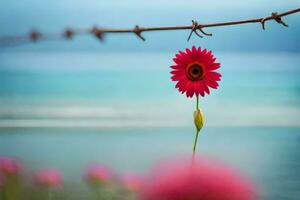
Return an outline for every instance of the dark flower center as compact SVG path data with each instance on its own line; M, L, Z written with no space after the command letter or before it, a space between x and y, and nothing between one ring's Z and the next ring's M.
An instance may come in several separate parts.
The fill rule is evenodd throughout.
M187 78L192 81L201 80L202 80L204 76L204 72L203 68L200 64L196 63L192 63L194 64L190 64L187 68Z

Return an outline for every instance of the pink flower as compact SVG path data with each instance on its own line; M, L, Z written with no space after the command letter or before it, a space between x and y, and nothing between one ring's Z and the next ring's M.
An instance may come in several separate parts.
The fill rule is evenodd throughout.
M13 175L18 175L21 169L21 165L20 164L15 158L5 157L0 157L0 174L4 175L2 176Z
M47 187L51 187L53 188L57 187L61 184L62 180L62 176L61 176L60 172L54 169L42 169L44 170L37 171L34 176L34 179L37 184L41 186Z
M143 178L137 174L131 173L127 173L121 177L121 182L124 188L127 190L135 192L139 192L142 187L142 186L144 182Z
M167 200L227 200L257 200L254 194L252 185L246 180L237 175L234 171L214 162L205 160L194 160L194 163L190 160L179 160L174 162L164 164L159 166L154 172L150 179L144 186L142 192L142 200L156 200L160 199Z
M217 89L219 85L218 83L221 79L221 74L215 71L220 67L220 63L217 63L215 58L211 51L206 50L205 48L197 47L194 46L190 49L186 48L186 52L179 51L173 59L174 63L171 67L172 69L171 73L172 75L171 79L177 83L175 87L182 93L186 93L186 97L193 97L193 95L199 96L200 95L204 97L205 93L210 95L210 88Z
M112 173L109 168L108 168L105 166L97 164L92 164L94 165L89 166L86 171L86 178L89 183L94 184L100 184L109 182L112 178Z

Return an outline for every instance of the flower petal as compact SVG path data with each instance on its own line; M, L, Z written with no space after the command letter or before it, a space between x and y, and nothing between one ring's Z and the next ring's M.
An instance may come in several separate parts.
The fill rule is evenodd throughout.
M185 74L178 74L171 76L171 79L174 81L178 81L182 79L185 79Z
M219 85L218 84L216 81L212 81L208 79L206 79L205 82L208 86L212 88L217 89Z
M204 81L199 81L195 82L195 92L197 95L201 94L199 95L204 96L204 88L202 82Z
M174 70L170 72L171 74L178 75L184 74L186 73L182 70Z
M204 90L209 96L210 92L210 91L208 87L205 83L206 82L202 82L204 89Z
M183 68L183 66L181 65L173 65L169 67L176 70L179 70Z
M195 53L197 53L197 50L195 46L192 47L192 52Z
M199 46L197 50L199 55L200 53L201 55L201 47Z
M220 63L214 63L206 67L208 70L215 70L219 68L220 68Z
M187 85L187 89L186 93L187 97L192 97L194 94L194 90L193 83L190 81L188 81L186 87Z
M186 48L187 55L191 55L192 53L190 49Z
M221 74L218 73L213 71L208 71L206 74L206 78L211 80L220 81L221 79Z
M176 64L180 65L181 64L185 64L184 61L177 58L173 58L173 60Z

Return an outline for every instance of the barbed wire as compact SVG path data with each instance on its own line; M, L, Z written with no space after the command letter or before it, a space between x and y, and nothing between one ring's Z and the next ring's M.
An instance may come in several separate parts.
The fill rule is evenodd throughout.
M258 18L244 20L214 23L202 24L192 19L192 25L182 26L175 26L153 27L141 27L137 25L131 29L122 29L104 28L100 28L95 26L87 29L83 29L67 28L60 33L54 34L46 34L41 32L37 30L31 30L28 34L17 36L0 36L0 47L6 47L19 45L24 44L31 42L35 42L45 40L50 40L65 39L69 40L73 39L76 35L88 34L92 35L101 41L104 41L104 35L111 33L134 33L137 37L143 41L147 40L142 35L143 32L155 31L178 30L191 30L188 36L188 42L193 34L201 38L205 36L212 36L212 34L204 31L204 28L224 26L228 26L241 24L254 23L260 23L263 30L265 30L265 23L268 21L273 20L282 25L288 28L288 25L283 21L282 17L296 13L300 12L300 8L281 13L273 12L270 16Z

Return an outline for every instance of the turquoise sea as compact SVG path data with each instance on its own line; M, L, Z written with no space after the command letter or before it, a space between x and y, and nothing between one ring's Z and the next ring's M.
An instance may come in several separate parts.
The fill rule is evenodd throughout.
M166 53L89 53L17 52L1 52L0 57L0 155L8 155L17 157L31 170L49 166L61 169L64 173L66 182L80 182L85 166L91 162L103 162L120 173L129 171L146 172L157 162L167 158L191 154L194 132L192 113L195 105L195 99L188 99L174 88L174 84L170 79L169 68L174 52ZM216 52L215 56L222 65L220 71L223 77L218 90L213 91L211 95L200 99L200 105L206 118L206 123L200 135L198 146L198 154L226 162L253 180L259 188L262 199L280 200L284 199L298 200L300 193L300 53L232 53Z

